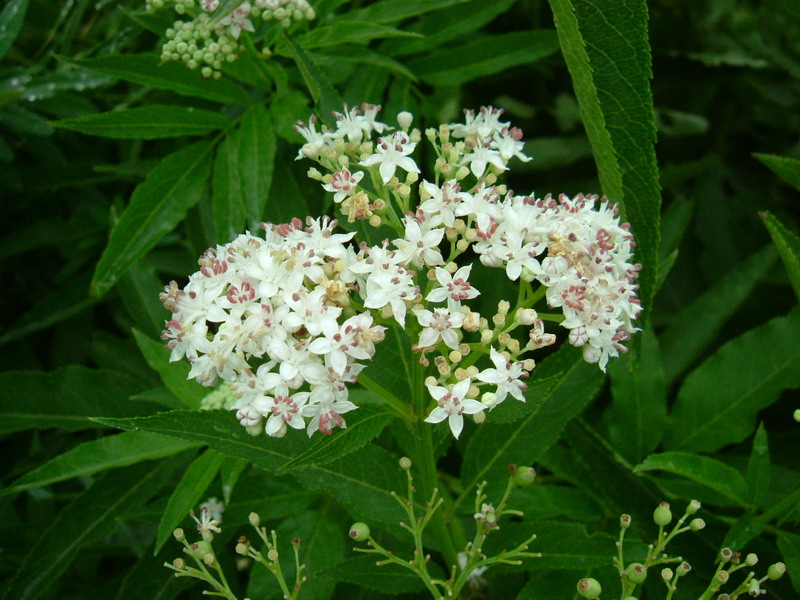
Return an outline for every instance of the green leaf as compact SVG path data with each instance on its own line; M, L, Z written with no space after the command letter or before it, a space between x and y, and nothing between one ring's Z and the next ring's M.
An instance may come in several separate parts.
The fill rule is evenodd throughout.
M708 344L716 338L723 325L735 312L749 295L774 262L776 257L775 249L769 244L751 256L725 275L702 295L683 308L674 318L673 324L663 332L659 339L664 370L668 384L674 382L681 373L702 354Z
M800 191L800 160L794 158L770 154L760 154L756 153L752 155L769 168L784 181L796 189Z
M261 103L251 107L242 118L237 139L238 145L236 157L238 168L238 178L248 226L252 229L264 220L264 212L273 176L277 139L267 110ZM241 229L235 233L241 233Z
M395 327L389 327L385 333L385 339L377 348L376 354L364 370L359 375L359 383L380 398L387 399L397 407L410 405L411 385L413 370L413 355L408 337L403 331Z
M310 49L342 44L388 38L407 37L422 37L420 34L370 22L362 21L338 21L330 25L316 28L295 38L296 42L303 48Z
M96 420L108 426L131 431L149 431L206 445L224 455L243 459L269 472L275 472L291 459L307 449L311 444L304 432L291 431L284 439L271 438L265 435L255 437L248 434L230 411L220 410L200 411L176 410L143 418L124 419L104 418Z
M111 533L120 514L131 508L145 503L157 492L175 468L175 462L165 461L154 468L152 464L137 465L112 472L96 482L59 513L39 538L19 568L15 577L6 590L3 600L33 600L45 594L49 587L68 566L80 548L92 543L101 541Z
M208 394L209 390L193 380L186 379L191 367L188 361L169 362L170 353L161 342L154 340L134 328L132 332L138 346L147 362L158 374L166 387L189 408L198 409L203 398Z
M149 404L130 401L129 397L143 390L141 383L119 372L103 369L91 369L80 366L70 366L51 372L25 371L9 371L0 373L0 411L3 415L0 425L0 434L29 429L58 427L75 430L98 427L97 423L91 421L90 417L117 416L137 416L149 414L155 406Z
M99 439L81 444L57 456L21 477L0 492L0 496L14 493L32 488L44 486L71 478L85 476L147 460L162 458L195 447L194 443L171 439L157 434L142 432L126 432L121 434L106 436Z
M136 263L121 277L118 284L120 299L137 327L144 329L148 336L160 336L169 315L159 299L159 294L164 288L163 282L152 264L144 260ZM84 292L88 290L88 284ZM162 350L166 350L162 344Z
M600 513L597 505L590 496L580 490L563 485L537 484L524 488L516 488L512 493L510 506L523 512L526 519L550 519L563 516L570 521L582 521L586 522L595 521Z
M212 213L215 242L224 243L235 238L244 229L247 216L247 211L242 194L238 163L238 154L240 130L236 130L230 132L218 147L215 157L212 184Z
M604 378L603 373L594 365L590 365L584 361L579 350L568 346L539 364L535 371L537 378L545 378L562 372L560 380L555 384L547 396L529 405L529 413L522 419L510 424L492 424L490 415L468 442L461 473L464 491L459 498L456 504L472 499L476 484L485 480L494 485L505 484L508 464L531 465L558 439L564 426L583 409L599 390Z
M239 458L227 457L220 468L221 481L223 494L223 500L226 505L230 504L233 490L241 474L250 465L247 461Z
M732 501L734 505L744 507L748 506L748 486L743 476L735 469L713 458L685 452L667 452L648 456L643 462L634 468L634 472L639 473L656 470L665 471L679 475L721 494Z
M463 3L467 0L384 0L375 2L364 8L349 12L338 16L339 21L347 20L366 21L380 23L397 22L429 12L439 10Z
M167 156L134 191L128 206L111 232L109 242L97 265L92 282L92 294L100 297L107 292L127 270L185 217L187 211L198 202L211 172L211 153L213 146L210 142L197 142Z
M385 594L395 595L425 590L424 582L413 572L396 564L377 566L374 556L359 556L350 559L339 565L330 571L330 576L340 581L354 584L364 588ZM444 574L435 563L431 562L428 566L429 571L438 570L438 574L432 572L432 577L439 578Z
M632 352L612 362L609 368L613 401L609 413L609 431L611 440L616 449L627 459L633 462L638 462L658 446L662 438L667 411L667 388L657 340L650 327L641 334L642 338L637 357Z
M407 488L406 476L399 467L397 458L376 445L368 445L360 451L347 457L325 465L306 468L294 473L299 482L308 489L325 491L343 504L353 518L373 523L377 522L394 525L403 520L405 514L398 503L392 496L392 492L399 493Z
M592 147L603 193L613 202L621 203L625 217L630 221L637 244L637 257L644 266L639 278L639 294L646 311L652 304L658 274L659 224L661 199L654 145L656 138L655 119L649 81L652 77L650 52L647 31L648 12L646 0L550 0L560 43L580 107L581 117Z
M186 470L171 494L165 510L160 521L154 551L154 555L158 553L165 542L171 538L174 530L188 515L193 508L198 505L208 487L216 476L225 459L224 456L212 450L208 450L193 461Z
M28 4L28 0L10 0L6 5L0 14L0 59L2 59L11 47L18 34L23 23Z
M460 46L437 51L425 56L410 60L407 65L420 79L433 85L455 87L481 77L493 74L514 66L530 63L555 53L559 47L555 33L550 30L535 30L481 37Z
M219 113L197 108L166 105L152 105L143 107L119 110L57 121L51 124L57 127L96 136L120 139L154 139L188 135L202 135L214 130L228 127L229 121Z
M291 55L299 69L305 83L319 112L326 117L333 111L341 111L343 103L337 92L330 82L311 60L302 48L289 37L285 37L285 42Z
M771 481L771 467L767 433L762 422L758 428L754 437L751 453L748 463L746 476L749 489L749 499L756 508L765 508Z
M680 390L670 418L671 422L665 437L665 446L670 449L700 452L711 452L731 443L742 441L753 431L757 412L777 400L781 390L800 386L800 311L795 310L786 317L779 317L743 334L726 344L686 378Z
M527 415L531 412L531 406L535 406L545 401L556 385L560 382L562 375L563 374L559 373L548 377L538 377L527 384L527 388L524 393L526 400L525 404L514 399L503 403L495 408L491 409L489 413L489 419L492 424L507 423L511 423L520 419Z
M379 409L367 406L351 413L347 418L347 427L319 440L305 452L288 462L281 470L286 471L307 466L325 464L343 457L361 448L380 434L383 430L392 421L393 416Z
M483 0L472 0L451 11L438 11L421 19L417 31L424 36L422 39L397 41L392 43L392 47L388 50L392 56L403 56L426 51L439 46L461 35L470 34L490 22L497 16L507 10L516 0L496 0L490 3Z
M777 541L777 545L787 568L787 571L791 579L794 590L800 594L800 535L782 531L778 534Z
M800 301L800 239L796 234L791 231L773 215L769 212L759 213L764 223L772 238L775 245L778 249L798 301Z
M198 71L194 71L177 62L161 63L158 57L148 54L126 54L124 55L109 55L84 59L65 59L84 68L139 84L163 90L170 90L184 96L192 96L227 104L248 105L251 101L250 95L241 87L228 79L204 79Z

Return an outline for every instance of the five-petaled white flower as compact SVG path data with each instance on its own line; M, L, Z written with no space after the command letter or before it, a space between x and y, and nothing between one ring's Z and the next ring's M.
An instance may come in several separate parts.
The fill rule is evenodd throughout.
M487 407L480 402L465 397L469 390L471 383L470 378L466 378L453 386L452 391L445 387L426 384L430 394L437 401L438 406L433 409L425 421L429 423L441 423L446 417L449 422L449 426L455 438L458 438L463 428L463 414L476 414L482 412Z
M379 164L379 172L384 184L388 183L395 173L397 166L409 173L420 173L415 161L409 156L414 150L417 144L410 141L408 134L403 131L396 131L389 137L379 138L376 152L358 164L368 167Z
M528 372L524 370L522 362L509 362L504 355L492 347L490 351L490 357L495 367L482 371L476 375L478 380L497 386L495 405L502 403L509 393L517 400L525 402L523 391L527 389L527 385L521 380L528 377Z
M448 304L448 309L453 313L459 311L462 302L476 297L481 293L467 281L471 271L472 265L468 265L460 268L452 276L445 268L437 268L435 272L436 279L441 287L437 287L429 293L426 299L432 302L439 302L447 300Z

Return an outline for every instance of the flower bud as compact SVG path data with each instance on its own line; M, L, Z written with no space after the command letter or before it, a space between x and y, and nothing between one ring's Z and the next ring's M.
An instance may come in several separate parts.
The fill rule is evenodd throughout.
M409 111L403 111L397 114L397 121L401 128L406 132L413 122L413 116Z
M185 549L185 551L195 558L199 559L203 559L204 556L211 553L212 551L210 543L205 541L201 541L196 543L191 544L188 549Z
M752 566L756 565L758 561L758 557L757 555L753 553L749 553L745 558L745 562L747 566Z
M275 562L279 559L279 554L277 550L273 548L268 551L267 556L268 560Z
M723 548L720 552L720 556L723 563L729 562L733 557L733 553L732 550L726 547L727 548Z
M661 575L662 579L666 582L671 581L674 575L674 574L671 568L665 568L661 570Z
M601 585L596 579L590 578L585 578L578 581L577 588L578 594L583 598L589 600L593 600L599 597L602 591Z
M701 507L701 503L699 501L695 500L691 500L689 505L687 506L686 510L686 514L688 515L692 515L696 513Z
M647 574L647 569L642 563L632 563L627 568L625 572L628 581L637 585L642 584L646 580Z
M717 573L715 578L719 584L724 584L728 581L730 576L728 572L723 570Z
M691 521L689 525L692 531L698 531L704 529L706 524L704 520L700 518L696 518Z
M793 417L796 422L800 422L800 409L796 409L793 414Z
M476 413L475 412L472 416L474 423L479 424L483 423L485 421L486 417L484 410Z
M516 469L512 477L514 484L519 487L529 487L534 481L536 474L535 470L531 467L522 467Z
M173 532L173 534L175 538L178 542L182 542L186 539L184 531L180 528L176 528Z
M785 563L779 562L770 566L768 569L767 575L770 580L776 580L781 578L785 574L786 570Z
M368 525L362 522L355 522L350 528L349 535L354 541L361 542L365 541L369 538L370 534L370 529Z
M173 562L172 564L175 569L181 570L185 568L185 561L181 558L176 558Z
M256 527L260 526L260 518L258 514L254 512L251 512L248 517L249 522L251 526Z
M624 514L620 516L620 527L623 529L627 529L630 525L632 520L631 516L627 514Z
M408 470L412 467L412 462L410 458L406 457L402 457L399 461L399 465L401 469Z
M748 585L748 594L755 597L761 595L760 582L756 579L752 579Z
M481 398L481 402L488 408L492 408L497 402L497 395L491 392L485 392Z
M670 523L672 519L672 515L669 504L665 502L661 502L655 510L653 515L653 519L656 525L660 527L664 527Z
M677 567L676 571L679 577L687 574L691 569L691 565L687 562L683 562Z

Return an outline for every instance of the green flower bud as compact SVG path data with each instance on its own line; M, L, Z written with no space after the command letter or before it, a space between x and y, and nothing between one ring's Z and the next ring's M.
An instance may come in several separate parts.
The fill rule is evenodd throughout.
M531 467L523 467L516 469L512 477L514 484L519 487L527 487L533 484L536 474L535 470Z
M666 582L671 581L674 575L674 574L671 568L665 568L661 570L661 575L662 579Z
M248 517L249 522L251 526L256 527L258 527L260 523L260 517L257 513L253 512L251 512Z
M796 422L800 422L800 409L796 409L793 414L793 417Z
M410 458L406 457L402 457L399 461L399 465L401 469L405 470L409 470L412 466L412 462Z
M692 515L696 513L701 507L701 503L699 501L695 500L691 500L691 501L687 508L686 509L686 514L688 515Z
M267 556L268 560L272 562L277 562L278 558L279 558L279 554L277 550L273 548L268 551Z
M642 563L631 563L624 572L629 582L639 585L643 583L647 577L647 569Z
M209 554L213 554L212 548L210 543L206 541L199 541L201 542L194 543L190 545L188 550L186 550L190 555L197 559L202 560L205 556Z
M350 528L349 535L354 541L361 542L365 541L369 538L370 534L370 529L368 525L362 522L355 522Z
M173 532L173 534L175 538L178 542L182 542L186 539L184 531L180 528L176 528Z
M745 562L747 566L754 566L758 561L758 557L757 555L753 553L749 553L745 558Z
M630 525L632 520L631 516L627 514L624 514L620 516L620 525L621 529L627 529Z
M770 580L776 580L781 578L785 574L786 570L785 563L779 562L770 566L768 569L767 575Z
M209 78L213 75L213 69L210 67L206 66L201 69L201 74L204 78L208 79Z
M655 510L653 515L654 523L660 527L663 527L667 525L671 522L672 518L672 514L670 510L670 506L667 502L662 502Z
M577 585L577 590L580 596L588 600L594 600L599 597L602 591L600 583L596 580L592 578L584 578L579 581Z
M704 520L700 518L695 518L690 522L689 526L692 531L698 531L704 529L706 524Z
M720 552L720 556L723 563L725 563L729 561L733 558L733 551L730 549L726 547L727 548L723 548Z
M691 570L691 566L688 562L683 562L677 567L676 571L679 577L687 574Z

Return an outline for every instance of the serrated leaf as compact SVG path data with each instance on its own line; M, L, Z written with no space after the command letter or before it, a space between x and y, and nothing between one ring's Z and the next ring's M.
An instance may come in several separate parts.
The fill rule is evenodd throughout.
M594 365L590 365L584 361L580 352L572 347L566 347L538 365L535 372L538 377L549 377L556 373L562 373L560 380L553 386L549 394L536 403L531 403L527 416L513 423L492 425L490 415L468 442L461 471L464 492L459 497L457 505L473 497L475 485L484 480L496 485L504 483L507 478L507 468L509 464L530 465L542 455L558 438L567 422L578 414L599 390L604 378L602 372Z
M193 380L186 379L191 367L187 361L169 362L170 353L161 342L154 340L134 328L132 332L138 346L147 362L159 375L165 386L186 406L193 409L199 409L201 401L210 391Z
M166 457L188 449L197 445L190 442L172 439L156 434L141 432L124 432L81 444L57 456L16 480L8 487L0 491L0 496L19 492L24 490L48 485L71 478L85 476L112 469L126 466L143 461Z
M638 259L644 266L639 278L639 295L646 310L651 306L658 277L659 224L661 199L654 145L656 138L654 110L650 90L651 58L648 40L648 10L646 0L550 0L560 43L580 106L582 120L593 149L603 193L613 202L619 202L636 238Z
M0 13L0 59L2 59L11 47L18 34L23 23L28 4L28 0L10 0Z
M0 408L4 418L0 422L0 434L35 428L61 427L70 430L76 430L99 427L89 418L107 416L139 416L151 413L156 406L129 400L130 396L143 390L141 383L120 372L103 369L91 369L80 366L71 366L50 372L28 371L9 371L0 373Z
M228 79L204 79L198 71L189 69L181 63L160 63L158 57L148 54L127 54L123 55L109 55L84 59L64 59L90 70L158 89L173 91L184 96L192 96L222 103L246 105L251 102L250 95L241 87Z
M714 340L727 319L734 314L775 261L776 253L772 246L767 246L753 254L731 271L727 273L702 295L683 308L674 318L674 324L665 330L659 338L664 371L668 384L672 383L690 364L698 358L709 343ZM691 323L693 327L687 327L686 323Z
M339 20L345 20L366 21L380 23L397 22L429 12L446 8L466 2L468 0L383 0L371 4L363 8L337 16Z
M144 260L136 263L121 277L119 283L120 298L128 313L137 327L141 327L150 336L160 336L169 313L165 309L159 298L159 294L164 288L163 282L153 266L148 261Z
M752 155L765 165L784 181L796 189L800 191L800 160L794 158L770 154L759 154L757 153Z
M377 566L374 556L358 556L348 560L329 571L331 577L338 581L355 584L361 587L386 594L395 595L419 591L425 589L424 583L414 572L395 564ZM437 564L432 562L427 565L433 578L441 578L444 574Z
M264 211L272 181L277 141L268 111L263 105L257 104L250 108L241 120L237 141L238 146L236 157L238 169L238 177L247 224L252 229L264 220Z
M769 493L771 478L771 467L767 432L761 422L754 437L746 474L749 491L749 499L756 508L763 508Z
M60 511L29 552L3 596L4 600L34 600L47 592L50 585L68 566L79 549L88 544L102 540L112 531L120 514L129 509L147 502L158 490L174 469L174 462L166 461L153 468L150 464L137 465L109 473L75 498L73 502Z
M794 590L800 594L800 535L782 531L778 534L777 541L777 545L787 568L787 571L791 579Z
M198 202L211 172L211 152L214 145L209 142L197 142L167 156L134 191L128 206L111 232L109 241L97 265L92 282L92 292L96 297L105 294L132 265L151 249L163 236L174 228L185 216L188 210Z
M311 49L348 43L366 41L377 39L405 37L422 37L420 34L366 21L338 21L330 25L316 28L295 38L295 40L302 48Z
M285 42L298 68L319 112L326 117L333 111L340 111L343 106L343 102L330 82L311 60L302 48L289 37L285 37Z
M306 450L311 445L305 433L292 431L283 439L271 438L265 435L256 437L250 435L237 421L234 414L229 411L220 410L200 411L176 410L143 418L125 419L103 418L96 421L108 426L131 431L149 431L177 438L204 444L224 455L243 459L269 472L275 472L295 456Z
M744 507L748 506L748 486L743 476L735 469L713 458L685 452L666 452L648 456L645 460L634 468L634 472L639 473L656 470L669 472L689 479L702 486L707 487L721 494L738 506Z
M173 531L188 516L190 511L198 504L206 490L217 474L226 457L212 450L207 450L190 464L173 490L160 521L154 550L154 554L158 553L165 542L172 537Z
M426 51L439 46L461 35L472 33L493 20L497 16L507 10L516 0L496 0L490 3L483 0L473 0L459 6L457 10L437 12L428 15L419 21L419 27L414 30L425 36L421 39L415 40L403 40L394 42L388 50L392 56L403 56Z
M325 464L343 457L363 447L370 441L379 435L392 420L393 416L379 409L371 407L363 407L347 416L347 428L339 430L317 442L305 452L290 461L282 467L281 471L287 471L307 466Z
M560 373L547 377L540 376L533 380L528 382L524 395L526 399L525 404L510 398L508 402L505 402L489 411L488 416L489 420L492 424L511 423L526 416L531 412L531 408L546 400L546 399L561 379L563 374Z
M235 238L241 232L245 225L247 213L242 192L238 164L238 152L240 131L238 128L229 134L218 146L214 162L212 185L212 213L215 241L220 244Z
M785 317L779 317L745 333L727 343L686 378L679 392L670 417L670 425L665 436L665 448L698 452L712 452L730 443L738 442L750 435L755 427L755 417L758 411L774 402L782 389L800 386L800 313L796 310Z
M772 238L775 245L778 249L798 301L800 302L800 238L794 233L784 226L784 224L768 211L760 214L764 223Z
M229 121L223 115L208 110L170 105L152 105L148 106L119 110L57 121L51 123L56 127L96 136L119 139L154 139L181 136L202 135L214 130L228 127Z
M555 53L558 48L558 42L554 31L543 30L526 31L482 37L457 47L436 51L428 55L408 61L407 67L424 81L433 85L455 87L484 76L493 74L516 65L528 64Z
M611 379L612 403L609 413L609 427L610 439L617 450L630 461L638 462L658 446L662 438L667 411L667 388L657 339L649 328L641 334L642 340L636 356L630 353L613 361L608 370Z

